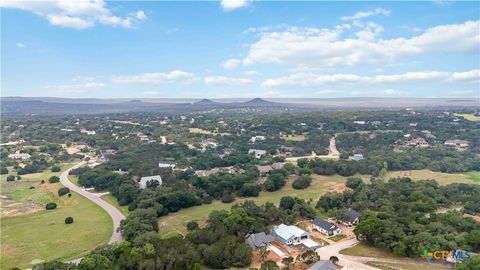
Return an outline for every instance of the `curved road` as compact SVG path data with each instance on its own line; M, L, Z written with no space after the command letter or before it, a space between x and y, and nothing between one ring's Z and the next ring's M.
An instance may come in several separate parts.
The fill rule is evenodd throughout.
M75 169L85 164L83 161L63 172L60 176L60 182L65 186L77 193L85 197L101 207L111 216L113 223L113 232L111 237L108 243L111 244L119 241L123 239L119 230L121 220L125 219L125 216L116 208L107 202L100 198L100 194L91 193L76 185L71 182L68 178L69 172L73 169Z

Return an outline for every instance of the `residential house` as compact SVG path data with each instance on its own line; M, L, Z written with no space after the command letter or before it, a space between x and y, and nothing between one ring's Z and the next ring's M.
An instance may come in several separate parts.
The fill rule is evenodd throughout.
M152 176L149 176L141 177L140 181L138 182L141 189L145 189L147 187L147 183L153 181L157 182L160 185L158 186L162 185L162 179L160 175L156 175Z
M311 222L316 230L323 234L327 236L332 236L336 235L341 234L341 229L336 226L335 224L331 223L319 218L315 218L315 219L311 221Z
M318 261L309 268L307 269L310 270L337 270L337 267L329 260L322 260Z
M353 121L354 124L364 125L366 122L364 121Z
M271 167L275 170L280 170L284 168L284 164L280 162L276 162L272 164Z
M301 240L309 238L309 234L303 230L297 227L298 226L281 224L279 225L274 227L272 231L272 235L278 240L286 245L299 244Z
M255 143L257 141L263 141L267 138L264 136L253 136L252 138L251 136L250 142Z
M360 214L356 211L352 209L349 209L348 211L348 215L343 219L340 221L344 224L348 226L352 226L353 225L358 224L359 220L359 216Z
M422 147L422 148L430 146L429 145L428 143L424 138L420 137L416 137L418 138L413 138L415 139L410 140L409 145L412 146Z
M444 145L448 146L452 146L460 148L467 148L469 145L468 141L464 140L460 140L457 139L453 140L448 140L444 142Z
M351 157L349 158L352 160L359 161L364 159L363 155L361 154L355 154Z
M262 156L267 154L267 151L263 150L255 149L250 149L248 152L248 154L254 154L257 159L260 159Z
M15 159L21 159L23 160L28 159L32 156L30 154L26 153L21 153L18 151L14 152L16 153L10 154L9 153L8 158Z
M202 149L205 149L210 147L211 148L216 148L218 145L217 141L213 139L205 139L200 142L200 147L201 145Z
M158 166L158 167L163 168L170 168L175 169L176 165L176 162L173 160L167 159L163 159L159 161Z
M256 165L257 168L261 176L265 176L269 174L272 170L275 170L271 167L273 166L267 165L262 166L260 165Z
M210 170L199 170L195 171L195 174L200 177L207 177L211 175L214 175L220 172L220 169L218 168L214 168Z
M250 234L246 234L245 237L245 241L253 250L257 249L261 247L266 247L269 243L273 242L275 238L270 234L266 234L265 232L259 232L261 233Z

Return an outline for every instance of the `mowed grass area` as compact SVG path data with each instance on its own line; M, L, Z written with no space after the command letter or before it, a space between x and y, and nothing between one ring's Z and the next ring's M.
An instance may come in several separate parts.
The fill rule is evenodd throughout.
M364 243L360 242L360 243L352 247L345 249L341 250L339 253L341 254L354 256L371 257L389 259L397 259L402 257L396 256L394 254L384 250L378 248L372 247Z
M306 139L305 135L284 135L280 137L282 139L288 141L304 141Z
M480 121L480 117L478 116L473 115L469 114L453 114L458 117L462 117L467 120L477 122L475 121Z
M451 266L429 263L431 264L423 263L394 263L386 262L372 261L365 263L370 266L378 268L384 270L427 270L450 269L455 269L455 267Z
M411 171L401 171L389 172L386 177L387 179L395 177L408 177L414 180L419 180L434 179L440 184L445 185L455 183L461 183L480 184L480 172L455 173L454 174L448 173L436 172L429 170L413 170Z
M346 178L339 176L328 176L312 175L312 183L309 188L302 190L296 190L292 188L293 178L288 180L286 184L281 190L274 192L261 192L259 197L249 198L237 198L235 202L226 204L216 200L211 203L180 210L175 213L171 213L167 216L159 218L159 224L160 232L163 236L167 235L171 235L175 232L184 234L186 231L186 224L190 221L195 220L200 223L204 222L210 213L215 210L228 210L236 203L240 203L246 200L251 200L258 204L263 204L267 202L278 204L283 196L291 196L301 198L307 200L313 199L313 206L320 196L330 191L341 191L345 189L345 184Z
M112 221L106 212L95 204L76 193L72 192L72 197L65 196L59 197L56 192L63 186L59 183L51 184L47 182L41 185L40 180L47 180L52 175L60 175L61 173L52 173L48 170L44 172L22 176L22 179L16 182L6 182L5 176L1 178L2 193L7 199L2 198L2 217L0 221L1 237L1 248L0 269L8 269L12 267L30 268L32 261L50 260L55 259L63 260L76 258L82 256L95 247L108 242L113 229ZM43 205L49 202L57 202L58 209L46 211ZM74 218L74 223L67 225L63 222L68 215ZM11 216L3 215L17 206L19 212L10 212ZM74 164L62 164L62 171L69 167ZM35 189L29 189L31 185Z
M194 133L202 134L215 135L222 135L220 136L228 135L232 135L229 133L225 133L213 132L206 130L205 130L198 128L189 128L189 132Z
M118 203L118 201L113 195L109 194L101 196L101 198L109 203L118 209L123 215L128 216L129 212L128 207L128 205L122 206Z

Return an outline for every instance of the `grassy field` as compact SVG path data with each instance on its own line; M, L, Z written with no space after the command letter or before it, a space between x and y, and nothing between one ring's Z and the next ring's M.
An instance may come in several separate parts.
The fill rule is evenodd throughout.
M341 249L340 254L355 256L371 257L389 259L396 259L401 257L396 256L392 253L385 251L381 249L369 246L368 245L363 243L360 243L356 245L356 246L342 250Z
M186 230L186 224L190 221L195 220L201 223L205 221L209 214L214 210L228 210L236 203L240 203L246 200L252 200L259 204L263 204L267 202L278 203L283 196L295 196L306 200L313 199L313 203L315 204L317 199L326 192L335 190L340 191L344 189L345 178L340 176L325 176L313 175L312 184L310 187L304 190L294 190L291 186L293 179L290 179L281 190L274 192L261 192L259 197L253 198L238 198L235 202L227 204L215 201L210 204L202 205L180 210L180 211L168 215L159 219L160 233L162 234L175 232L184 233Z
M410 171L403 171L389 172L386 177L388 179L394 177L404 176L409 177L414 180L418 180L433 179L437 180L440 184L445 185L453 183L476 183L480 184L480 172L454 173L456 174L445 173L439 172L435 172L428 170L414 170Z
M478 116L473 115L469 114L453 114L458 117L462 117L467 120L472 121L480 121L480 117Z
M194 133L202 134L215 135L219 135L223 136L226 135L232 135L229 133L223 133L213 132L206 130L205 130L198 128L189 128L189 132Z
M455 269L454 267L450 267L443 265L436 264L418 263L394 263L386 262L370 261L365 264L384 270L428 270L449 269Z
M328 238L331 240L337 242L345 238L347 236L343 234L339 234L331 237Z
M288 141L303 141L307 138L303 135L284 135L280 137L282 139Z
M86 253L93 248L107 242L112 232L112 221L105 211L90 201L73 192L71 197L65 196L61 197L57 196L57 189L61 187L61 183L49 184L41 184L40 180L46 180L52 175L59 175L60 173L46 172L21 176L22 180L7 183L3 175L1 179L2 196L1 241L1 248L0 269L8 269L15 266L22 268L31 267L30 262L35 261L58 259L62 260L76 258ZM51 201L58 203L58 208L50 211L44 210L44 204ZM74 223L66 225L63 220L68 216L74 217ZM62 164L62 170L73 165L71 164ZM15 207L20 211L14 212ZM29 189L31 185L35 189Z
M119 205L118 201L113 195L109 194L101 196L101 198L117 208L120 212L126 216L129 214L128 207L128 205L123 206Z

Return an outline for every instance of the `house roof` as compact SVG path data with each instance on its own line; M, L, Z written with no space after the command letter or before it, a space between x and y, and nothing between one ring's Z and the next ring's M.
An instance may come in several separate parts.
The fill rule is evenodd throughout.
M335 225L331 223L319 218L316 218L311 222L315 225L328 231L332 231L337 229L339 228Z
M352 222L357 218L359 217L359 213L356 211L352 209L349 209L349 211L348 216L342 221L348 222Z
M279 226L275 226L273 229L277 235L286 240L288 240L294 237L300 237L305 235L309 235L305 231L297 227L298 226L281 224Z
M312 270L335 270L337 269L335 265L329 260L321 260L319 261L318 261L309 268L307 269Z
M147 182L152 181L157 181L161 186L162 182L162 179L160 175L152 175L154 176L149 176L141 177L139 184L140 188L146 188L147 184Z
M265 232L261 232L259 233L251 234L247 234L246 236L246 240L249 245L253 248L257 248L263 245L263 244L267 244L273 241L274 239L274 237L270 234L267 235Z
M273 170L273 168L269 165L262 166L258 165L256 166L259 172L262 173L267 173Z

